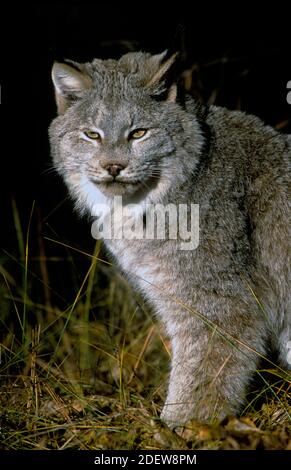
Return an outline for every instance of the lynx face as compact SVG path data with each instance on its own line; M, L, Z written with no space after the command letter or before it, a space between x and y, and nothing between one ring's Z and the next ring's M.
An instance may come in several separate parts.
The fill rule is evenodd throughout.
M126 201L137 202L148 197L156 202L158 195L167 192L170 188L174 172L176 181L182 178L189 163L183 161L183 151L178 156L179 138L189 135L189 142L197 141L197 153L202 140L195 119L190 119L185 111L176 101L176 85L167 86L165 77L173 63L173 57L162 63L165 54L154 56L138 53L124 55L119 61L105 61L95 60L90 64L70 66L66 64L54 64L53 77L59 114L51 126L50 133L54 161L58 170L63 176L72 194L76 198L79 207L90 209L104 198L109 199L116 195L122 195Z

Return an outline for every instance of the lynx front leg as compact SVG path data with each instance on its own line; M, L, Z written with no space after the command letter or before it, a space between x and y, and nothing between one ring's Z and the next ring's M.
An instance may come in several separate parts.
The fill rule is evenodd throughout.
M244 342L262 354L264 346L262 322L252 319L252 325L246 326L246 318L241 323L241 331L229 332L228 333L239 338L240 343L233 341L229 338L224 338L216 331L204 326L197 327L194 322L187 322L187 328L178 327L172 340L173 356L167 399L160 417L172 428L184 424L191 419L207 422L222 418L229 414L236 414L239 410L244 401L247 385L256 368L259 356L240 344ZM238 327L238 316L233 320Z

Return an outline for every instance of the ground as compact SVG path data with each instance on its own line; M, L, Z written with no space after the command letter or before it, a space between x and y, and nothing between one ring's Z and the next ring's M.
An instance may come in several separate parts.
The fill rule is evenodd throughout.
M18 258L7 251L0 264L1 280L1 342L0 449L241 449L291 449L291 378L271 362L266 361L256 377L241 416L229 417L222 422L207 425L192 421L175 433L161 423L159 416L165 396L170 356L170 345L161 326L115 268L107 261L98 241L93 256L57 240L53 241L36 234L37 249L32 249L34 223L23 237L17 210L14 204L14 215L19 251ZM46 253L47 246L58 245L60 251L53 257ZM83 271L77 263L82 260ZM71 277L67 287L69 272Z

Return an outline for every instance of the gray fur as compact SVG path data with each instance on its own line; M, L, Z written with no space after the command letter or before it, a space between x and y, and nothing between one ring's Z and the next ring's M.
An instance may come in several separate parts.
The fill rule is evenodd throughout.
M52 123L49 131L54 162L81 211L91 211L94 203L110 199L115 194L123 195L128 202L175 203L195 203L200 205L200 245L195 251L180 251L176 240L119 240L106 242L107 247L135 288L141 292L164 324L172 344L172 361L168 394L161 418L171 426L181 425L193 418L207 421L233 413L238 413L244 401L248 384L257 367L260 355L266 355L268 343L279 350L281 364L288 368L286 342L291 339L290 258L290 160L291 150L290 139L264 124L256 117L214 106L204 110L189 97L182 104L176 100L176 84L167 79L174 60L165 58L165 54L153 56L143 53L130 53L118 60L94 60L91 64L75 65L79 70L56 63L53 72L59 115ZM125 184L107 182L108 174L104 167L108 164L119 164L127 167L120 173L127 179ZM80 132L85 129L100 129L106 134L103 143L85 141ZM127 142L126 136L131 128L151 129L144 140Z

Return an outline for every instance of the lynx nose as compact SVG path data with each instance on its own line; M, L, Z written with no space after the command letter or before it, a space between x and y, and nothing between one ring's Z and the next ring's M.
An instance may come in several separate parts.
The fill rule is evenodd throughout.
M106 169L111 176L115 177L119 175L120 171L124 169L125 167L123 165L119 164L107 164L107 165L103 167Z

